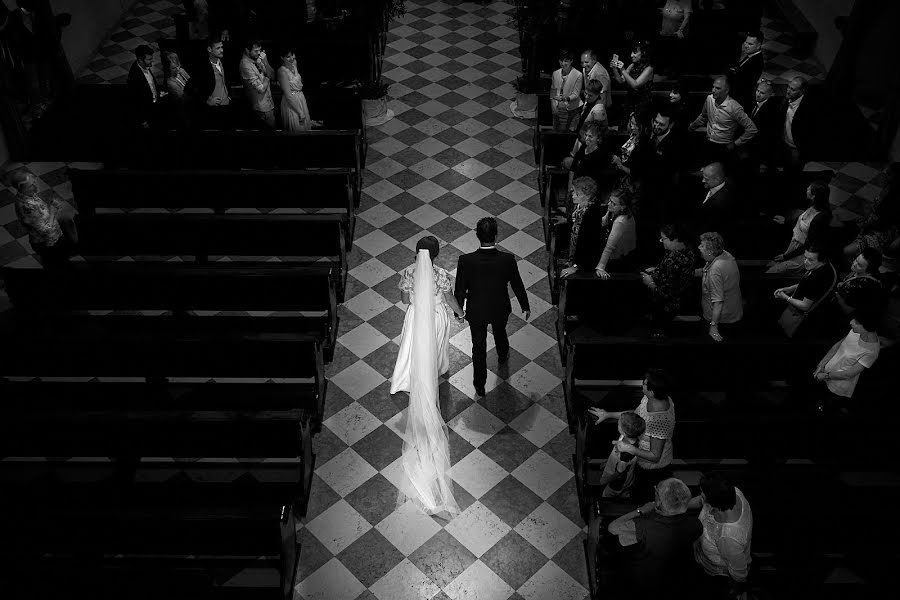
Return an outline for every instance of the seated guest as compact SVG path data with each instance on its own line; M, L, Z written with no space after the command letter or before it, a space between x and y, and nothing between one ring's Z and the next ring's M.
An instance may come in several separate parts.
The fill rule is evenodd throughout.
M802 333L809 333L815 329L808 321L809 317L818 306L827 298L834 288L837 282L837 273L834 267L828 260L823 250L814 246L809 246L804 252L804 261L803 265L805 272L797 284L775 290L774 297L785 302L786 306L779 321L784 333L790 337L795 337L802 325L803 329Z
M630 58L632 62L626 68L622 60L614 60L609 64L613 70L613 76L617 82L626 86L626 105L623 111L623 123L627 125L629 119L634 113L642 120L652 103L653 67L650 62L651 58L651 52L649 43L645 41L638 41L633 44Z
M701 152L701 156L704 162L722 161L728 158L729 152L746 144L757 134L757 128L739 103L729 95L730 88L726 77L719 77L714 80L711 94L707 97L700 114L689 126L690 131L705 130L706 140ZM738 128L742 129L741 135L737 136Z
M559 274L563 277L578 270L579 261L587 269L596 264L601 254L601 244L598 237L604 234L602 222L604 212L602 207L596 202L598 188L596 182L591 177L581 177L573 180L571 194L573 206L569 219L570 231L567 267Z
M694 211L691 217L691 221L694 231L717 231L725 235L729 235L741 213L740 201L737 192L727 180L724 165L718 161L707 165L701 170L703 186L707 191L703 201Z
M833 345L819 363L813 373L814 380L826 383L827 393L824 400L819 405L819 411L830 410L852 397L861 373L867 368L871 368L879 356L880 350L879 336L876 331L878 324L877 314L866 312L854 313L850 323L850 330L844 338Z
M610 171L610 152L605 147L600 124L596 122L590 122L585 127L583 145L573 157L569 167L569 179L570 185L574 179L587 176L592 178L599 183L604 183L604 175Z
M740 276L737 263L732 255L725 250L723 237L717 232L701 233L699 249L701 257L706 263L704 267L695 271L695 276L702 276L701 295L702 317L708 325L708 334L714 341L721 342L724 338L722 332L734 332L743 316L743 302L740 287Z
M700 483L701 494L690 501L689 509L701 508L699 519L703 533L694 544L694 558L706 574L713 578L705 587L730 590L734 597L743 593L751 562L751 542L753 527L753 518L750 506L740 489L736 488L723 474L715 472L702 477ZM695 597L710 597L710 595L701 595Z
M673 586L683 586L685 576L690 570L692 562L692 547L703 532L703 527L694 515L687 512L691 500L690 489L678 478L669 478L660 482L654 489L654 500L614 520L608 527L609 533L617 537L617 563L624 577L623 584L628 593L625 597L646 598L669 598L681 595L673 592Z
M631 198L625 189L619 189L612 192L609 197L606 214L600 219L600 231L589 236L586 228L579 233L573 263L559 274L565 277L579 270L594 270L595 274L602 279L609 279L609 270L627 270L629 255L636 247L636 238L635 223L631 211ZM590 215L591 229L594 229L594 214Z
M691 121L687 111L685 96L685 88L678 80L672 84L672 87L666 101L660 104L659 111L665 111L671 114L674 121L676 129L680 132L686 132Z
M693 249L687 245L688 237L686 230L679 224L670 224L662 227L660 231L660 240L665 250L665 254L657 266L649 268L642 272L643 283L649 288L651 297L651 320L658 326L670 321L679 313L685 294L692 287L693 268L696 257Z
M193 74L188 86L189 92L202 106L206 123L202 124L206 127L214 129L225 128L230 125L229 121L231 100L226 79L223 60L224 54L224 45L221 37L216 34L209 37L207 41L207 59L203 61L203 65L193 69Z
M645 421L646 427L644 434L639 439L637 446L619 441L615 443L618 451L633 454L638 457L637 469L635 473L636 482L633 488L635 494L640 494L643 487L647 491L668 475L668 468L673 459L673 446L672 439L676 423L674 402L670 398L668 378L662 370L652 369L647 372L642 386L644 396L634 413ZM607 419L619 419L623 413L592 407L588 412L595 417L595 426Z
M634 480L637 456L626 452L622 452L614 445L605 464L599 483L603 488L602 497L606 498L621 497L627 497ZM618 420L619 441L632 445L637 445L640 437L644 434L646 427L644 419L632 412L622 412Z
M150 127L151 123L156 117L156 109L160 96L155 77L151 70L153 62L153 50L148 46L143 44L136 47L134 51L136 59L130 68L126 83L132 119L137 124L145 129Z
M866 248L855 258L851 265L850 272L837 284L834 295L835 303L843 316L848 316L858 309L877 310L881 301L882 287L879 270L882 263L882 256L874 249Z
M587 84L587 89L585 92L585 100L581 107L579 115L577 119L575 129L578 133L578 137L569 156L563 162L563 167L567 168L571 165L572 157L574 157L583 144L583 139L587 124L594 122L599 123L601 134L605 135L609 127L608 118L605 106L600 100L600 95L602 87L601 83L596 80L589 80Z
M830 187L825 181L813 181L808 187L806 194L810 205L798 218L793 229L792 238L785 252L776 256L770 264L766 273L794 273L801 274L804 270L804 251L811 246L822 248L828 247L830 225L832 217L832 212L830 202Z
M742 45L740 58L737 65L729 70L732 92L732 97L749 113L754 103L754 91L764 69L764 57L762 51L762 46L765 40L763 34L759 31L751 31L747 35Z
M167 52L164 67L164 71L166 87L171 96L180 100L184 97L186 87L190 77L186 70L182 67L180 59L177 53L173 52Z
M781 99L775 96L771 81L767 79L760 79L755 92L755 101L751 106L749 113L750 118L758 128L758 133L748 146L752 160L759 164L769 165L771 157L776 153L780 141L782 121L781 117L782 105Z
M262 125L269 130L275 129L274 103L271 88L275 73L269 62L259 40L251 40L246 43L240 63L240 72L246 94L251 107Z
M578 117L581 104L581 90L583 78L579 71L572 68L573 62L572 52L568 50L563 50L558 57L560 68L552 73L551 84L550 100L553 117L553 129L558 130L574 130L578 124Z
M37 182L34 175L25 169L18 169L9 176L9 183L16 193L14 200L16 215L28 234L31 247L39 257L45 269L56 268L66 264L73 253L78 240L74 219L76 212L72 205L55 197L49 201L45 201L38 193Z

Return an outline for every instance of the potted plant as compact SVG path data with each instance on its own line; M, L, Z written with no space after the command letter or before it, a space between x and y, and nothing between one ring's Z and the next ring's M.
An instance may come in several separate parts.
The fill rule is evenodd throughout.
M514 115L521 118L536 118L538 99L537 94L541 88L541 83L539 78L529 74L526 74L517 78L512 84L517 93L515 99L510 108Z
M367 126L380 125L390 120L395 114L387 108L387 96L390 84L379 78L375 81L364 84L360 89L360 97L362 101L363 109Z

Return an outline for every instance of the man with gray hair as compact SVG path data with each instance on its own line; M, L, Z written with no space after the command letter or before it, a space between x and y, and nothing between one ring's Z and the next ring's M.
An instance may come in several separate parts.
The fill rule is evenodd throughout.
M683 581L692 568L694 543L702 533L702 527L695 515L687 513L691 494L686 484L677 478L669 478L662 481L656 486L654 500L614 520L608 527L609 533L617 537L625 588L630 595L653 594L657 597L671 597L673 587L679 580Z

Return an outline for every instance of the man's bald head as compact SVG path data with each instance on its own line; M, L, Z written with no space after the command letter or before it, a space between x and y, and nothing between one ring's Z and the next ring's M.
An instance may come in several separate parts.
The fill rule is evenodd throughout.
M720 162L714 162L703 167L702 172L702 180L705 188L710 189L719 185L725 181L725 172L723 164Z
M730 91L730 86L727 78L723 76L724 77L718 77L714 80L712 88L712 94L716 101L722 103L728 95Z
M809 83L804 79L800 77L794 77L789 81L785 94L787 99L792 102L805 94Z

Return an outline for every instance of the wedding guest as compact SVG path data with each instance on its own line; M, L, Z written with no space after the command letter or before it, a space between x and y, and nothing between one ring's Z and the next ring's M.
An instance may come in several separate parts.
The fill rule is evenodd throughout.
M231 101L223 63L224 51L224 45L222 39L217 33L207 38L207 57L198 67L192 70L193 75L188 84L188 93L200 103L203 114L201 126L212 129L220 129L227 128L230 124L230 109Z
M560 276L565 277L579 270L593 269L596 275L602 279L609 279L609 271L626 271L630 266L631 252L636 248L636 234L635 223L632 213L632 199L627 190L619 188L610 194L606 214L601 218L600 225L605 235L586 237L584 243L589 244L590 251L586 253L584 261L576 250L576 263L562 270ZM597 239L603 239L605 236L605 243L597 261L593 261L600 246Z
M882 299L882 284L879 271L882 261L881 254L870 248L865 248L851 263L850 272L837 284L834 295L835 303L842 315L847 316L859 309L877 310Z
M739 597L743 593L752 560L751 543L753 528L753 516L750 506L741 490L737 488L721 473L713 472L701 478L700 483L701 494L689 501L688 509L700 509L699 521L702 526L702 534L694 543L694 559L713 580L707 581L708 587L730 589L733 597Z
M837 272L821 248L810 246L804 252L804 274L798 283L775 290L774 297L785 302L786 305L779 322L787 337L795 337L799 334L810 334L817 329L810 321L810 316L814 314L814 310L823 303L833 290L837 282Z
M832 215L830 200L830 187L826 182L818 180L811 183L807 188L806 195L811 205L798 218L793 229L791 240L785 252L774 257L766 272L771 273L802 273L804 269L804 251L810 247L826 248L828 244L829 232Z
M574 126L578 136L569 155L562 160L562 168L569 169L575 156L581 148L588 123L598 123L601 135L606 135L609 125L606 109L600 98L602 84L596 80L589 80L585 94L585 100L581 107Z
M898 240L900 236L900 162L895 162L890 164L885 172L887 180L881 192L875 199L867 215L857 220L858 234L855 240L843 248L844 257L849 261L865 248L872 248L884 254L896 253Z
M74 220L76 212L72 205L55 197L49 201L45 201L39 194L35 176L25 169L18 169L9 175L9 182L16 192L14 200L16 215L28 234L31 247L38 256L45 269L52 269L65 265L72 254L78 241L78 236Z
M665 251L663 258L655 267L650 267L642 272L643 283L650 291L651 319L658 331L664 323L669 322L678 314L686 294L692 288L693 268L696 257L695 252L688 245L689 237L684 227L679 224L669 224L660 228L660 241Z
M631 63L625 68L622 60L613 61L609 64L613 70L613 75L617 82L626 85L627 96L623 122L625 124L632 114L636 114L639 119L645 119L645 114L652 102L653 68L650 62L651 58L651 50L648 42L635 42L632 47L631 56Z
M651 127L648 122L638 118L637 114L633 113L627 122L627 132L629 136L623 144L618 155L614 154L611 159L613 164L619 175L619 185L630 187L639 193L645 175L650 165L653 148L651 138Z
M269 130L275 129L274 103L271 90L271 83L275 76L274 70L269 63L259 40L254 39L246 43L240 63L240 72L246 94L249 100L251 107L259 120Z
M282 56L282 64L277 71L278 81L283 93L280 106L280 111L283 130L289 132L305 131L312 128L321 127L322 123L311 118L305 96L302 90L303 86L302 78L298 71L296 56L294 50L286 50Z
M191 77L183 67L177 53L171 51L166 53L165 67L164 71L166 87L169 93L173 98L182 99L185 94L185 90Z
M147 130L156 117L156 109L160 94L152 69L154 52L150 46L142 44L136 47L134 52L136 59L129 71L126 83L132 120L139 126Z
M666 0L664 5L660 8L662 14L659 44L658 56L666 58L664 66L669 70L680 71L684 70L683 64L686 59L685 39L689 32L689 25L693 11L692 0Z
M797 171L802 169L803 165L807 162L810 152L814 150L821 126L818 113L819 109L814 99L807 97L808 82L800 77L794 77L789 82L785 92L785 101L781 107L781 128L779 162L787 169Z
M604 184L611 169L610 154L604 144L600 124L596 122L590 122L585 127L583 139L583 144L576 153L569 164L569 186L578 177L591 177L600 184Z
M730 151L740 147L752 140L757 133L758 129L739 103L730 96L730 87L726 77L719 77L714 80L711 93L704 103L701 113L689 126L689 130L694 131L704 130L706 134L706 142L701 152L701 157L705 163L728 160ZM739 129L743 130L741 136L737 135Z
M630 488L634 481L634 475L638 456L626 452L622 452L614 445L605 464L599 483L604 486L601 497L608 498L627 496ZM619 440L632 446L637 445L640 437L644 434L646 427L645 420L633 412L622 412L618 420Z
M749 113L754 103L754 91L764 69L764 57L762 51L762 46L765 41L763 34L759 31L752 31L747 34L741 48L741 54L737 65L729 70L729 75L731 82L732 97L744 108L745 112Z
M685 575L690 569L693 556L693 545L703 532L703 527L694 515L688 513L688 506L691 499L690 491L686 484L677 478L667 478L654 487L654 499L640 507L621 516L610 523L608 530L618 541L615 559L623 577L623 585L628 597L663 598L676 597L672 592L672 585L683 586Z
M725 250L723 237L717 232L704 232L700 237L699 253L706 264L703 268L695 270L695 276L702 276L701 293L701 304L703 320L708 324L708 335L718 343L724 340L723 332L734 335L743 316L743 307L740 286L740 275L737 263L733 256Z
M659 112L664 111L672 115L676 129L681 133L686 132L692 119L688 115L685 96L686 90L683 84L676 80L672 85L671 89L665 101L660 105Z
M602 87L600 98L602 102L607 109L611 106L611 88L609 72L598 61L597 52L591 49L587 49L581 54L582 77L583 75L582 91L586 90L589 81L594 80L599 81Z
M558 60L560 68L552 73L550 98L553 117L553 126L555 130L575 130L578 123L577 119L582 102L580 97L583 78L579 71L572 68L573 60L572 52L564 49L560 54Z
M843 339L835 343L818 364L813 373L814 380L825 383L827 393L819 405L820 412L828 411L837 407L843 407L847 399L852 398L860 376L864 370L872 367L880 354L880 344L877 332L878 320L877 313L861 311L853 314L850 323L850 330Z
M578 270L579 263L588 268L598 263L601 253L601 248L596 239L603 234L602 220L604 212L602 207L596 202L598 187L596 181L590 177L580 177L573 181L571 193L573 207L569 219L570 232L569 237L569 249L566 268L559 274L564 277Z

